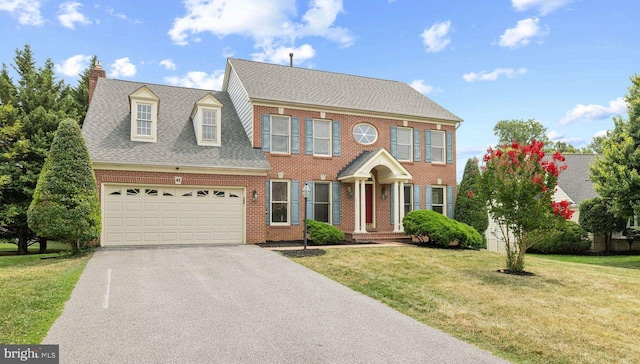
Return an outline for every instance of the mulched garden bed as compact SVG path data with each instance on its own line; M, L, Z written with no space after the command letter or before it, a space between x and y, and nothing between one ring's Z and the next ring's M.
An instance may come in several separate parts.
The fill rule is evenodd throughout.
M326 251L321 249L302 249L298 250L286 250L278 251L283 255L289 257L307 257L320 256L326 254Z
M258 243L257 245L261 247L267 248L288 247L303 247L304 243L303 240L297 240L295 241L268 241L264 243ZM372 242L357 243L351 242L344 240L340 242L332 244L325 244L328 245L344 245L365 244L376 244ZM308 240L307 243L308 246L323 246L321 245L315 244L312 240Z
M535 274L531 272L521 271L512 271L508 269L498 269L497 272L505 274L509 274L523 276L535 276Z

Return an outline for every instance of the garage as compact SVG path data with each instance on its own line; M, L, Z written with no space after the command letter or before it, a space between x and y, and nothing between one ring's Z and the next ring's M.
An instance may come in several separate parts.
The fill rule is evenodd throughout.
M243 244L245 228L244 189L229 187L196 187L116 185L105 184L102 189L103 197L102 202L103 223L102 246L113 246L171 244Z

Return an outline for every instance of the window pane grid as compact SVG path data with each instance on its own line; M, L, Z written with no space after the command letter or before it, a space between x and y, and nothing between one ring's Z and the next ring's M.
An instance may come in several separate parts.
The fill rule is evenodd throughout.
M413 210L413 205L412 200L413 202L412 194L413 190L412 185L405 185L404 188L404 213L405 215Z
M432 162L444 162L444 157L445 147L444 149L445 141L445 133L442 131L432 131L431 136Z
M151 135L151 105L137 104L137 116L136 131L138 135Z
M276 181L272 181L271 186L271 223L280 223L284 224L288 223L289 197L288 182Z
M331 132L331 124L329 121L317 120L313 120L313 155L323 155L327 156L330 154Z
M444 203L445 199L444 192L444 187L432 187L432 210L438 212L442 214L444 214Z
M289 153L290 129L290 121L288 117L272 116L271 119L271 151L278 153Z
M330 184L328 183L314 182L314 220L323 222L327 223L331 223L330 218Z
M397 128L397 156L398 160L411 161L412 159L412 139L413 133L411 128Z

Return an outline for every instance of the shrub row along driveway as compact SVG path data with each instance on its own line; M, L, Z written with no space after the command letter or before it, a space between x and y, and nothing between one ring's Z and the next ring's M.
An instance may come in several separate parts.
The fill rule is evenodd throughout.
M99 249L89 262L61 316L53 326L43 343L60 345L61 363L130 363L137 362L174 363L179 362L200 363L326 363L498 363L502 361L483 351L405 316L372 299L351 290L273 252L245 245L239 246L155 248L151 249Z

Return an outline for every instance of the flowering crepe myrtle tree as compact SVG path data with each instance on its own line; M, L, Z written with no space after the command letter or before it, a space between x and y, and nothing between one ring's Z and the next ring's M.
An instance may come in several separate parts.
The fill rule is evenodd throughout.
M553 220L557 216L567 219L571 218L572 212L567 201L553 202L552 197L557 183L558 175L568 167L562 163L565 159L560 152L556 152L550 157L545 158L544 143L534 140L529 144L521 145L516 142L499 146L495 149L489 148L483 160L484 164L478 183L478 192L486 202L489 214L497 224L505 242L507 269L513 273L522 272L524 267L524 254L535 243L527 237L527 233L540 228L551 227Z

